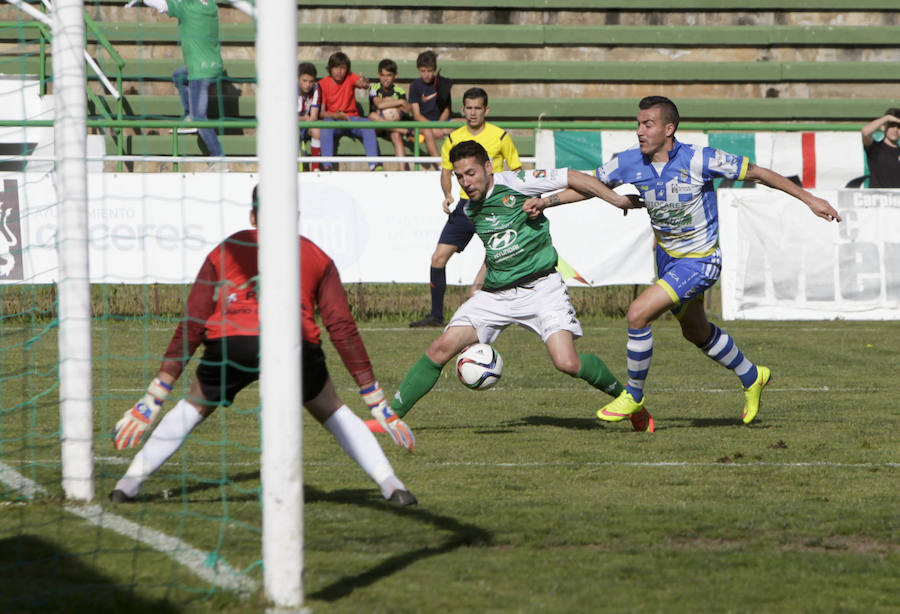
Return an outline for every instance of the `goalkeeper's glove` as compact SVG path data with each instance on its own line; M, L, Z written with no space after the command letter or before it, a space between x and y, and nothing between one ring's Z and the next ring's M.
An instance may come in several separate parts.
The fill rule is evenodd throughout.
M116 424L114 434L114 447L119 450L138 445L143 435L155 420L172 387L155 377L150 384L145 394L130 410L126 411L122 418Z
M372 415L381 427L394 439L395 443L412 451L415 444L415 439L412 432L399 416L389 407L385 400L384 393L377 381L370 386L360 390L360 394L368 406Z

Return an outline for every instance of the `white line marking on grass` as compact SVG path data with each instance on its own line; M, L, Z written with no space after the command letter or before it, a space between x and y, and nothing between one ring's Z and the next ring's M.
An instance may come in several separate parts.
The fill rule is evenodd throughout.
M808 467L827 467L857 469L878 468L900 468L900 462L870 463L846 463L822 461L818 462L799 462L789 463L767 462L743 462L739 460L730 463L678 461L640 461L630 462L626 461L584 462L544 462L540 461L515 463L509 462L463 461L425 462L424 465L437 467L474 466L516 468L543 467L614 467L618 466L649 467L758 467L762 466L791 468ZM345 466L347 463L327 461L305 461L304 466L331 467ZM36 462L43 464L59 464L59 460L31 461L8 459L4 462L16 464L26 464ZM259 462L228 462L227 467L257 467ZM95 457L95 460L116 464L128 464L115 457ZM221 461L192 461L191 465L206 466L221 466ZM0 480L6 480L0 471Z
M257 590L257 583L253 579L236 573L222 557L213 558L213 554L193 547L181 540L151 528L140 525L108 511L97 505L86 505L66 503L64 509L93 525L113 531L169 556L202 579L220 588L241 593L249 593ZM29 499L33 499L36 494L47 494L47 490L37 483L23 476L4 463L0 461L0 480Z
M766 386L765 392L786 392L841 393L884 392L876 388L838 388L826 386L816 387L780 387ZM653 392L682 393L737 393L742 391L738 385L734 387L725 389L717 388L665 387L653 388ZM590 389L582 387L578 388L570 386L552 386L530 387L525 388L516 386L514 390L519 391L555 392L590 391ZM456 385L436 386L430 392L464 391L464 389ZM492 394L514 389L503 386L495 386L488 390L480 391L479 394ZM358 388L346 387L345 392L358 392Z
M738 461L723 463L711 462L666 461L648 462L634 462L620 461L575 463L571 462L546 462L498 463L469 461L423 463L428 466L476 466L518 468L549 467L663 467L731 467L735 468L766 467L800 468L807 467L827 467L857 469L884 468L900 468L900 463L893 462L883 463L849 463L827 462L804 462L788 463L766 462L742 462Z
M204 580L221 588L240 593L249 593L255 591L257 587L256 582L251 578L237 574L222 557L215 557L212 553L199 550L178 539L151 528L146 527L106 511L98 505L80 505L66 504L64 509L82 518L91 524L117 533L147 545L159 552L166 554ZM214 559L213 566L207 563Z
M431 329L426 329L410 327L393 327L359 326L358 330L369 332L388 332L395 333L400 332L413 333L432 332L436 333L440 330L436 327ZM790 329L795 332L809 332L824 333L831 332L843 334L848 332L848 328L837 326L835 327L803 327L799 328L793 327ZM586 331L619 331L623 332L627 329L624 320L622 325L604 326L586 326L582 323L582 329ZM883 333L885 329L881 328L866 327L864 328L853 328L851 332L858 333ZM162 332L172 329L150 329L156 331Z
M13 490L19 492L28 499L33 499L36 494L46 492L45 489L35 482L25 477L4 463L0 461L0 481L8 486Z

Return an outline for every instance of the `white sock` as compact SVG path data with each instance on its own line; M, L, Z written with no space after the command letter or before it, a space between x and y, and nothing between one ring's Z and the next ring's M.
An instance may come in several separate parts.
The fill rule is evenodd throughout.
M310 142L311 147L315 147L318 148L321 146L320 141L321 140L316 138L312 138L311 137Z
M204 418L190 403L182 399L168 412L163 417L142 448L135 456L124 476L117 483L115 489L123 491L129 497L137 496L144 481L161 466L180 448L187 436Z
M322 424L335 438L343 449L367 474L380 487L383 497L387 499L397 489L406 490L401 481L395 476L394 471L373 434L361 419L344 404Z

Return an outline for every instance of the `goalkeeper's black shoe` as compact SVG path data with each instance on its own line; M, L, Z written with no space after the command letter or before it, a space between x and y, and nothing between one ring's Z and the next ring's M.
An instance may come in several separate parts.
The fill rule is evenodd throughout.
M130 497L123 491L118 489L114 489L109 495L109 500L113 503L133 503L137 501L137 497Z
M391 504L400 507L412 505L416 505L418 502L415 496L407 490L397 489L391 495L387 501Z

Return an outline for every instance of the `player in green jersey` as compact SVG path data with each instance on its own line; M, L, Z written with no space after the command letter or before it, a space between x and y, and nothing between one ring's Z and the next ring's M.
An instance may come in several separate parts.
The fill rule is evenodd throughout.
M465 347L476 342L493 343L503 329L514 323L539 335L546 346L555 367L568 375L579 378L615 397L623 387L598 356L576 353L574 340L582 335L582 330L561 275L555 269L558 259L549 231L549 220L541 213L530 220L523 207L527 198L570 187L587 196L595 196L625 210L642 206L639 199L615 193L591 176L573 170L559 169L493 173L492 163L484 147L476 141L463 141L453 147L449 154L455 176L470 199L465 210L486 250L485 263L479 276L480 289L457 310L444 330L408 372L391 403L392 410L402 417L433 387L446 363ZM652 430L652 419L646 411L633 419L635 430Z

